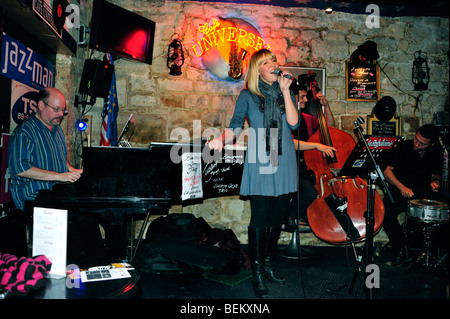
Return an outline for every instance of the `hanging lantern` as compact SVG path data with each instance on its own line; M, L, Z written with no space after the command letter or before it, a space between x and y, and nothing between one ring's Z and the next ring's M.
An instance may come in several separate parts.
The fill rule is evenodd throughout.
M427 62L427 54L419 50L415 52L415 60L413 61L412 80L414 87L414 91L419 91L428 90L428 84L430 79L429 70Z
M177 39L173 39L169 46L168 47L167 62L167 66L170 70L168 75L178 76L182 74L181 69L181 67L184 63L184 56L182 43Z

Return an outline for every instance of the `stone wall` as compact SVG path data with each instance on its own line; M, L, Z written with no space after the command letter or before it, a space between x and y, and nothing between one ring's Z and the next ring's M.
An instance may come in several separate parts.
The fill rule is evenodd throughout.
M397 104L397 115L402 117L403 134L410 139L419 125L430 122L437 111L448 110L448 60L449 28L448 19L429 17L409 17L387 18L380 16L380 28L368 28L365 23L367 16L336 12L327 16L322 10L222 3L204 3L175 1L124 1L114 0L112 2L146 17L156 22L155 44L152 65L129 61L122 59L115 62L120 112L118 120L119 131L131 113L135 114L137 128L130 142L134 147L147 147L151 141L168 141L173 130L180 127L186 128L192 133L193 120L201 120L202 130L211 127L223 130L228 124L233 112L236 99L242 87L242 82L228 82L219 80L207 71L198 57L190 49L201 37L197 27L218 17L243 19L255 26L276 54L281 65L326 68L326 94L339 128L352 133L353 123L357 116L367 117L376 103L345 101L345 63L361 43L371 40L377 43L380 56L378 60L384 72L381 72L381 96L389 95L395 99ZM226 197L206 200L202 204L173 207L171 212L184 212L202 216L214 227L231 228L242 242L247 243L246 231L250 215L248 201L243 201L236 197ZM70 95L72 99L78 88L77 80L81 73L82 59L92 53L79 48L80 53L77 58L60 58L57 66L58 74L57 85L72 85ZM417 50L427 51L431 77L428 91L415 92L411 81L412 65ZM175 31L179 34L184 46L186 59L182 69L183 74L177 77L169 76L166 64L167 48ZM101 98L88 114L92 116L92 126L91 145L99 145L102 103ZM323 244L312 235L306 236L308 244ZM420 93L422 94L418 108L413 115L415 102ZM67 63L72 64L71 72L63 71ZM93 58L103 58L101 52L94 52ZM82 5L88 8L87 1L82 1ZM75 118L79 110L72 110ZM72 133L72 138L76 141L76 134Z

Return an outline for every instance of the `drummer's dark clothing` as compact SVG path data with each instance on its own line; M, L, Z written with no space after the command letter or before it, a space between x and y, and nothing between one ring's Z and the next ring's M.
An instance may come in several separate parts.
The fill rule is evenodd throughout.
M441 175L443 160L442 154L437 147L431 148L426 151L422 158L419 156L418 152L414 151L413 140L407 140L400 145L386 165L393 167L393 171L398 180L408 187L412 189L415 197L407 199L402 196L400 191L395 187L390 185L389 189L394 199L394 205L386 194L384 197L385 217L384 216L383 227L388 237L393 248L397 251L406 245L406 240L397 219L399 213L406 211L409 200L418 199L432 199L440 201L446 201L445 196L441 194L432 191L430 185L432 178L432 174Z
M406 186L412 189L417 199L424 198L429 198L434 192L431 191L430 185L432 177L432 174L442 175L443 158L442 154L438 148L436 147L431 148L426 151L422 158L419 156L418 152L414 151L413 140L407 140L400 144L398 149L388 165L393 167L395 176Z

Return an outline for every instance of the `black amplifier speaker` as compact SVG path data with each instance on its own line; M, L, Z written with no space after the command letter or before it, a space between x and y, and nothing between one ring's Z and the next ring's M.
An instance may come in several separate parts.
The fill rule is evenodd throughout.
M112 79L114 70L114 66L104 61L91 59L87 59L85 62L81 79L79 90L79 94L85 94L91 97L97 97L106 98L108 97Z

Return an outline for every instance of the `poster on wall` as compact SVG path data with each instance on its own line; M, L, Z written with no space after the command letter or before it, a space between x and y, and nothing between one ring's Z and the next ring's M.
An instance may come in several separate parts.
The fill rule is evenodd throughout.
M43 57L30 48L3 32L2 43L2 49L0 70L0 74L4 76L30 86L37 89L41 89L54 86L55 70L55 66Z
M21 83L13 80L11 83L11 111L10 132L12 132L16 126L20 124L31 114L37 112L37 102L36 102L39 91L31 87Z
M367 116L367 129L369 135L384 136L400 136L402 133L401 117L395 116L391 119L387 121L382 121L377 118L374 114L370 114L372 115Z
M58 0L32 0L32 10L52 29L59 38L62 38L62 28L64 24L66 14L65 9L63 6L64 1ZM52 8L55 6L55 9Z
M380 98L380 74L379 65L360 66L350 62L346 62L346 101L378 101Z
M67 47L76 56L76 52L80 25L86 25L81 20L80 9L80 0L31 0L26 4L42 22L46 24L54 33Z
M36 100L38 91L44 88L54 86L55 70L55 66L43 57L30 48L3 32L2 40L1 55L0 74L11 79L11 110L10 133L18 125L22 123L30 114L36 112Z

